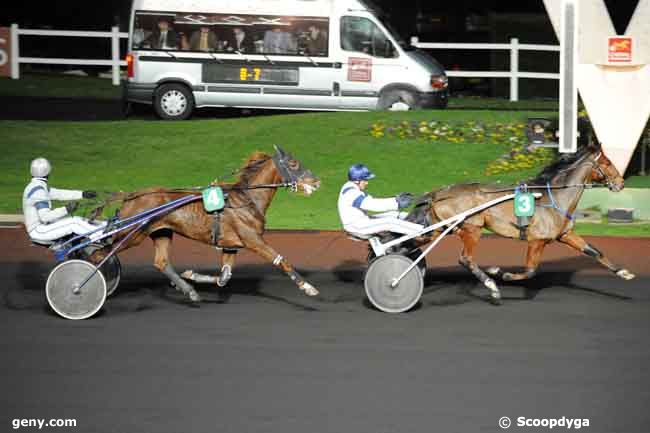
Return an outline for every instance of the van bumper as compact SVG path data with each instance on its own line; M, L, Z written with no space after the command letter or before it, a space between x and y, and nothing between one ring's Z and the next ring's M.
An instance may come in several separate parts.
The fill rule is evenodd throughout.
M435 92L422 92L418 94L418 106L421 108L434 108L443 109L447 107L448 101L448 97L449 93L447 89L441 91Z
M148 84L132 83L127 81L123 81L123 98L125 102L131 102L147 104L153 104L153 100L154 92L156 88L156 84Z

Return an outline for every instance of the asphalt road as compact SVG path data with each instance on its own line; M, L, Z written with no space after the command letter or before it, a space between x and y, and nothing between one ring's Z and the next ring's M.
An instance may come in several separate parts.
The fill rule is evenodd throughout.
M527 284L503 285L504 305L496 308L481 299L487 295L468 274L454 264L458 243L449 239L433 253L422 304L408 314L388 315L372 309L366 304L361 282L363 246L344 240L335 241L315 259L305 252L324 242L320 234L271 235L270 240L323 292L319 299L306 298L281 273L243 253L228 291L220 293L208 286L200 289L206 301L200 308L189 307L166 283L165 278L148 265L150 247L123 256L124 278L117 294L94 319L78 322L62 320L48 310L42 288L53 262L46 250L29 246L18 229L0 230L0 343L0 431L12 431L13 418L74 418L78 427L42 429L48 431L143 433L147 432L380 433L501 431L497 420L506 415L513 420L509 431L545 431L549 428L516 427L518 417L588 419L581 432L650 432L650 269L647 257L650 241L638 239L596 244L640 276L627 283L595 267L590 260L558 247L551 248L539 278ZM481 247L480 261L518 263L523 251L521 243L489 239ZM181 242L175 254L179 270L189 265L208 271L216 253L190 242Z

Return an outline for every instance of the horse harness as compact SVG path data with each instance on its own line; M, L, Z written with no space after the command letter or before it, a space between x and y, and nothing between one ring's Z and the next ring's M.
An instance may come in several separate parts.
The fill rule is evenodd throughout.
M289 168L289 159L285 156L282 157L276 154L275 156L256 161L255 165L259 165L271 159L278 170L283 183L268 184L248 185L240 187L229 187L228 189L234 191L240 191L245 195L247 200L245 204L235 207L229 204L228 199L228 192L224 193L225 206L220 210L211 213L213 219L212 223L211 238L212 245L217 247L221 236L221 216L225 208L235 209L244 208L252 208L264 220L264 215L259 209L256 204L247 193L247 191L255 189L287 187L293 192L297 192L298 188L298 182L305 175L295 176ZM236 253L238 249L231 249L224 248L224 252Z

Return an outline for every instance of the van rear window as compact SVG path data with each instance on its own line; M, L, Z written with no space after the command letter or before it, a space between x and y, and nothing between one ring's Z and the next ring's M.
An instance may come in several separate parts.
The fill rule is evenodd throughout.
M261 54L276 55L304 55L312 57L324 57L328 56L329 34L329 17L268 16L184 13L137 11L135 17L132 44L132 50L156 50L225 53Z

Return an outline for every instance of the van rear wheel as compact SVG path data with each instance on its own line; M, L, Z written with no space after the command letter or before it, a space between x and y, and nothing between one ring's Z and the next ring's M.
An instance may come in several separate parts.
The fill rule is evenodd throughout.
M194 100L192 92L184 85L180 84L165 84L157 88L155 93L154 104L155 111L158 117L164 120L184 120L190 117L194 108Z
M405 111L417 109L419 108L417 102L416 96L411 91L398 89L390 90L382 94L377 105L379 110L397 111Z

